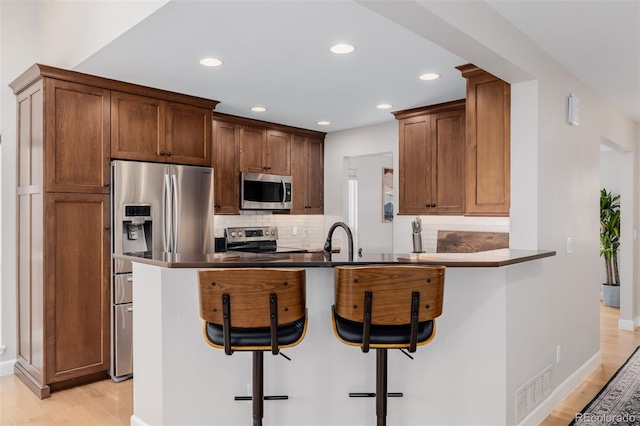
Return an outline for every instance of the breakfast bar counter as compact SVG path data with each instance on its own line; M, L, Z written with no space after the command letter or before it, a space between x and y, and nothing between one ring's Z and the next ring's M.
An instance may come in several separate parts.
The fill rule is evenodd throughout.
M535 260L556 255L554 251L540 250L500 249L490 251L471 253L421 253L399 254L375 254L355 255L351 261L346 253L338 253L326 254L322 252L296 253L263 253L229 252L210 254L177 254L157 251L126 255L115 255L119 258L141 263L169 268L195 268L268 267L301 267L305 268L326 267L333 267L343 265L398 264L443 265L447 267L501 267Z
M528 315L529 306L510 306L510 287L524 289L538 285L545 268L558 261L553 251L501 249L488 252L467 254L392 254L366 255L349 262L347 254L333 253L329 259L321 253L277 254L222 253L205 256L188 256L147 253L146 257L120 256L133 261L135 315L133 319L134 341L134 407L131 425L242 425L251 424L251 402L234 401L234 396L251 395L251 352L235 352L231 357L209 346L203 336L203 323L199 314L197 270L202 268L265 267L302 267L306 269L308 322L306 336L299 345L283 351L291 359L265 354L265 395L289 395L289 400L265 401L264 424L288 426L346 426L375 424L375 398L348 398L349 392L375 392L375 353L365 354L341 344L333 334L331 315L334 293L334 267L340 265L393 264L446 265L443 314L437 319L437 334L431 343L418 349L412 360L399 351L389 351L389 392L404 392L403 398L389 398L389 425L513 424L514 393L508 387L509 377L518 367L508 362L510 316L515 308L519 320ZM537 309L532 309L529 320L534 321Z

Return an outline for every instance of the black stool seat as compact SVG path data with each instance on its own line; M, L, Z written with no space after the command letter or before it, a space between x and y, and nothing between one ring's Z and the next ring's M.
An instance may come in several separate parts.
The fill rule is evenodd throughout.
M252 350L253 347L269 347L271 343L271 331L270 327L249 328L245 327L230 327L230 345L236 347L247 347L243 350ZM287 324L280 324L277 328L277 341L280 346L288 346L293 344L301 339L305 332L306 316L298 320ZM218 324L210 323L206 323L206 327L205 332L208 339L213 345L224 346L224 341L223 326ZM244 349L235 349L239 351Z
M411 325L381 325L371 324L370 331L370 345L374 348L378 345L385 345L386 348L392 345L398 345L405 347L411 336ZM357 345L363 344L363 334L364 324L361 322L351 321L340 316L334 313L335 332L343 341ZM429 321L418 322L417 341L422 342L428 341L434 333L434 320L427 320Z

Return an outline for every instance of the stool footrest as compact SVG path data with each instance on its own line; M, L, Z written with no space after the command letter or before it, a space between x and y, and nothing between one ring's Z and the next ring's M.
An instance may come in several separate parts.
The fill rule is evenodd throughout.
M349 397L359 398L360 397L375 397L377 393L369 393L356 392L352 393L349 393ZM390 392L392 393L387 393L387 397L403 397L403 393L401 392Z
M274 395L272 396L265 396L264 395L263 400L287 400L289 399L288 395ZM234 399L236 401L252 401L252 396L235 396Z

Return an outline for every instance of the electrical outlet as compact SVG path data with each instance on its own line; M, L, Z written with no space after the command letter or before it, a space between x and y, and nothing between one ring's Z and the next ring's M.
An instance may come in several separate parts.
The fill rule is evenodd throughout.
M292 235L295 235L293 236L297 235L298 231L298 227L297 226L293 226L292 229Z
M559 363L561 359L561 345L558 345L556 351L556 362Z
M572 253L572 238L570 237L569 236L566 240L566 253L568 254Z

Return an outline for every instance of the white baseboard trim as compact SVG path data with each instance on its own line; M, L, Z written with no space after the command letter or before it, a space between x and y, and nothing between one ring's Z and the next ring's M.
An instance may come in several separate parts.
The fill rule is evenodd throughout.
M536 408L524 419L518 425L539 425L555 408L572 390L582 382L594 371L602 364L602 353L599 351L562 383L552 391L551 395Z
M4 361L0 363L0 376L4 376L8 375L13 374L14 370L14 364L18 361L15 359L12 360Z
M134 415L132 415L130 419L130 425L133 426L148 426L147 424L140 419Z
M632 331L636 328L637 320L621 320L621 318L618 322L618 328L621 330Z

